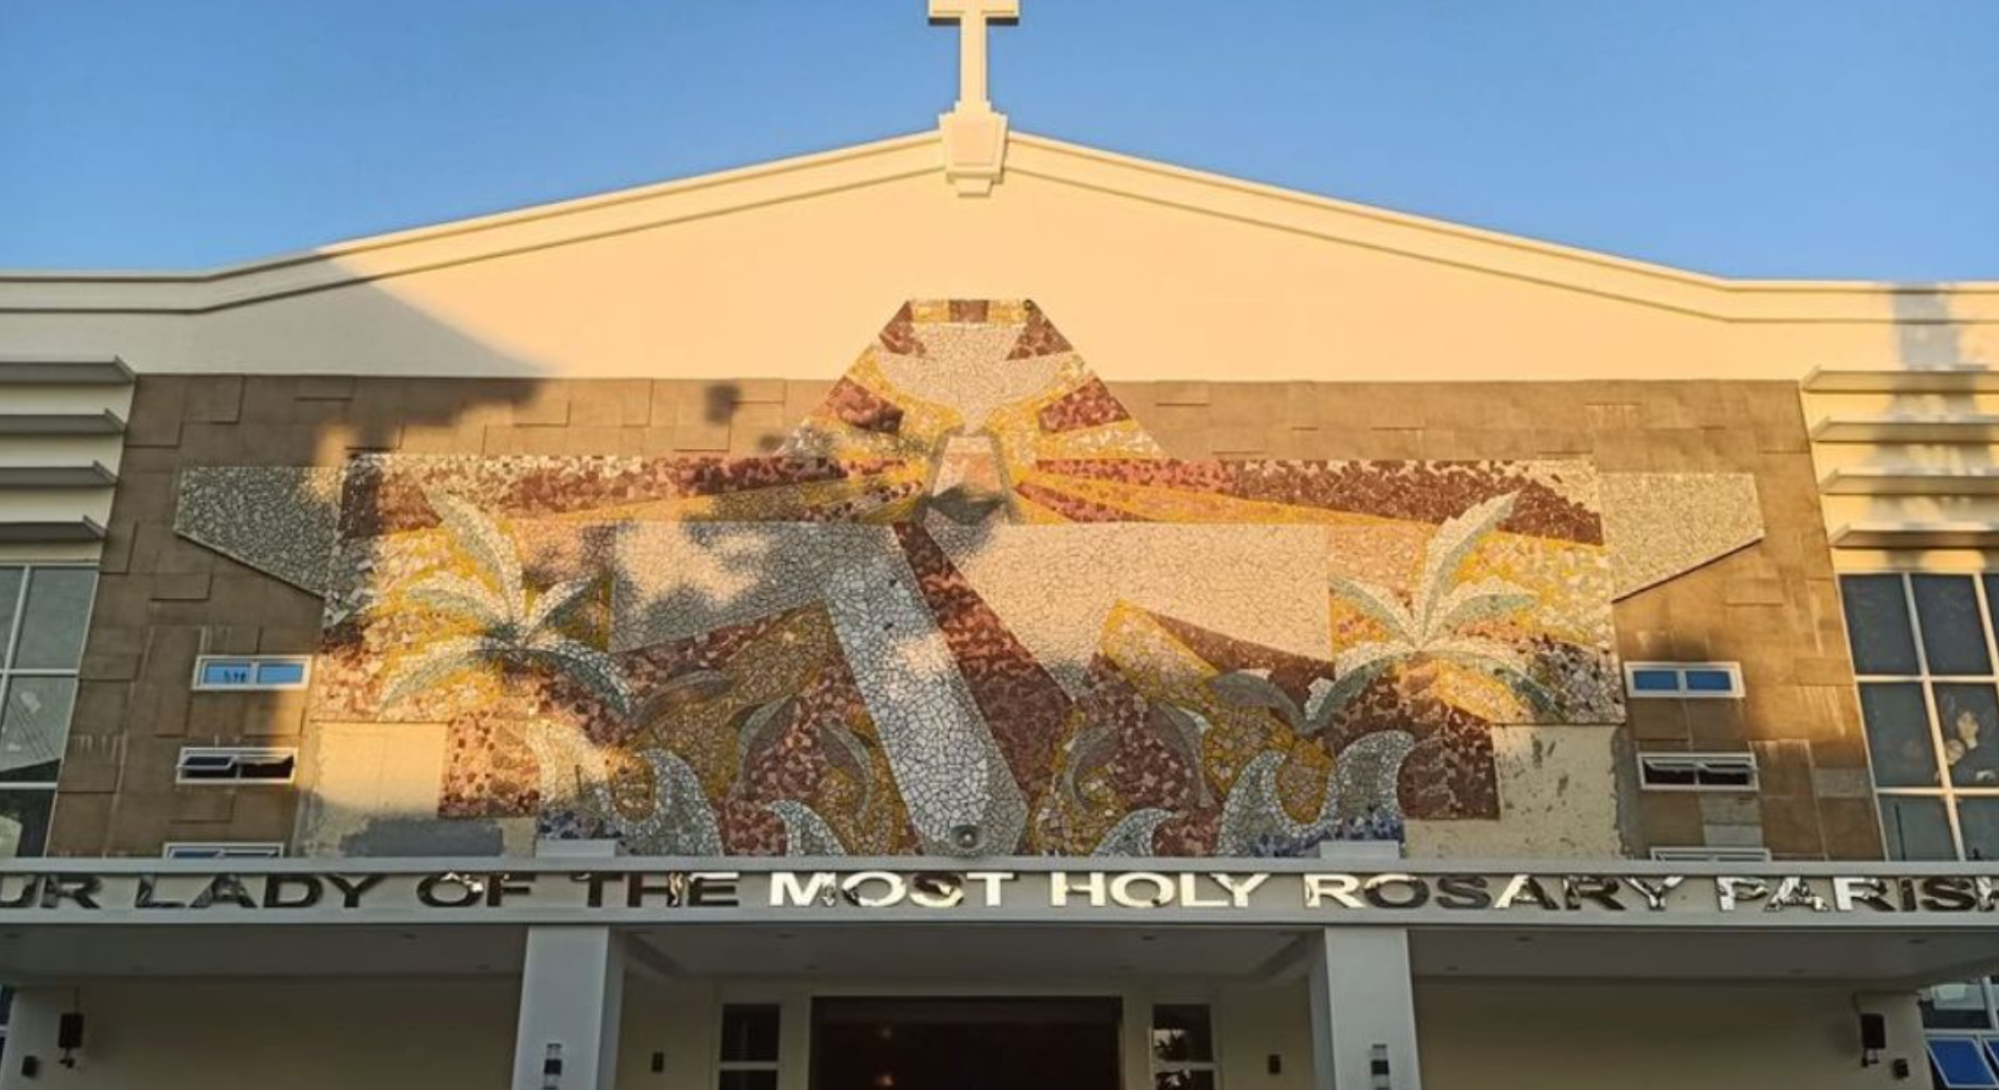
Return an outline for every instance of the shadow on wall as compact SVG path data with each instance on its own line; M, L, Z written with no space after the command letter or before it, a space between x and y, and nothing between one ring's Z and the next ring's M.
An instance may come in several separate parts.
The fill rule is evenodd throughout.
M303 744L305 697L297 693L222 694L190 692L196 657L205 654L311 654L319 651L323 608L319 597L174 534L181 470L194 467L267 466L340 468L353 453L400 451L473 456L542 446L555 454L574 422L564 385L532 377L540 369L365 282L333 290L357 298L345 311L405 330L442 359L490 359L489 373L512 378L240 374L237 361L216 359L213 374L170 374L141 372L134 398L47 851L57 855L158 854L162 841L283 840L290 838L295 794L271 789L219 787L175 791L176 763L182 746ZM682 414L678 388L667 398L644 382L626 385L614 416L601 405L595 411L617 429L614 443L668 443L681 425L726 426L741 392L732 384L710 384L689 397L698 410ZM299 559L293 583L309 580L339 500L302 474L269 499L277 510L320 513L325 527L277 526L275 552ZM325 347L330 361L367 332L352 328L299 331ZM661 404L672 417L655 430L650 414Z
M1970 358L1963 321L1953 312L1949 285L1918 283L1887 286L1890 309L1894 318L1897 361L1904 370L1990 367L1989 362ZM1990 473L1999 468L1992 443L1876 443L1864 464L1887 469L1915 466L1966 473ZM1885 409L1892 416L1926 416L1977 409L1975 397L1903 391L1891 395ZM1923 519L1949 522L1990 520L1991 499L1960 492L1922 497ZM1890 523L1910 519L1909 498L1879 494L1868 499L1864 518ZM1923 551L1912 558L1920 562L1929 558L1931 551Z

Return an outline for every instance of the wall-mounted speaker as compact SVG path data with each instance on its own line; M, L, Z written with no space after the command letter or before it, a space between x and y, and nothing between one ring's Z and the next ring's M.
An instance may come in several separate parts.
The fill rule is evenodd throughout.
M1861 1036L1863 1049L1874 1051L1884 1050L1887 1046L1887 1029L1885 1016L1881 1013L1865 1012L1860 1015Z
M58 1017L57 1044L58 1048L68 1051L82 1048L85 1023L83 1013L72 1011L63 1013Z

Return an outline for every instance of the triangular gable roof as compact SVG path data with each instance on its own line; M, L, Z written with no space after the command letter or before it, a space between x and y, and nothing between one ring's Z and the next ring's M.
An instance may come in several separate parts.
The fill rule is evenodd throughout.
M315 249L189 272L0 271L0 310L71 310L199 313L309 291L555 247L944 171L939 134L926 132L683 179L332 244ZM1841 295L1875 294L1896 287L1857 281L1732 279L1320 196L1017 132L1010 137L1006 173L1168 205L1179 209L1355 246L1724 318L1793 317L1802 305L1839 303ZM1954 294L1980 294L1999 304L1999 283L1951 285ZM1937 285L1910 285L1906 290L1933 295Z

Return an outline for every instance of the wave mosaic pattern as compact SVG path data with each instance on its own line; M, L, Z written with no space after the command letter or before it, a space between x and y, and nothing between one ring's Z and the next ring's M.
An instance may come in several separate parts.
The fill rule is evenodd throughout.
M425 724L445 741L435 818L564 836L619 837L637 853L1276 854L1306 852L1323 839L1398 837L1404 820L1497 818L1492 732L1514 724L1613 724L1623 720L1596 473L1588 463L1193 462L1170 459L1030 301L923 301L906 304L778 454L753 458L355 456L344 477L310 717L316 724Z

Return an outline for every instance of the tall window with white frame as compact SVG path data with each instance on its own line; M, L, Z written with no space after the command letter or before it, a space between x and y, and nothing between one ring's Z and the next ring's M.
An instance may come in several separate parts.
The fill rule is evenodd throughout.
M1896 574L1845 576L1842 587L1868 745L1888 854L1899 859L1999 859L1999 654L1993 649L1993 606L1999 603L1999 575Z
M1217 1067L1209 1006L1205 1004L1154 1004L1152 1008L1150 1032L1152 1080L1155 1088L1192 1089L1217 1087Z
M1999 860L1999 646L1995 646L1995 608L1999 608L1999 575L1886 573L1843 576L1842 594L1886 850L1891 859ZM1921 1002L1935 1081L1939 1087L1999 1087L1999 993L1991 981L1975 979L1926 989Z
M93 567L53 564L0 564L0 856L35 856L44 850L60 764L65 749L96 578Z
M781 1013L779 1005L772 1003L728 1004L723 1005L716 1087L726 1089L776 1088L778 1083Z

